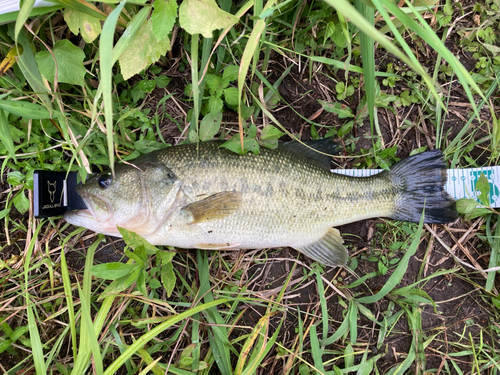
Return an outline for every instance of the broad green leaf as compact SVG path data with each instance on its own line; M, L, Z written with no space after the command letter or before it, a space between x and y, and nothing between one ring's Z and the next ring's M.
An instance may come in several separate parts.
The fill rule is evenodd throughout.
M101 32L101 25L100 20L92 16L82 12L67 8L64 13L64 18L69 28L73 34L78 35L80 32L85 42L91 43L98 37Z
M206 38L211 38L213 30L229 28L237 22L238 18L220 9L214 0L184 0L180 6L179 11L179 22L181 27L190 34L201 34Z
M153 140L149 140L143 139L138 141L134 142L134 146L136 150L143 154L162 149L166 147L167 145L163 143Z
M167 296L170 297L175 286L176 282L176 276L173 270L173 265L171 261L167 263L162 265L161 270L161 280L164 287L167 293Z
M148 282L149 287L153 289L157 289L157 288L161 287L161 283L156 279L152 278L154 279L150 279Z
M171 261L176 254L176 252L163 251L159 251L156 255L161 261L164 265L165 264Z
M157 87L161 89L165 88L170 82L171 80L172 79L164 75L160 75L162 76L155 77L154 80L156 84Z
M70 84L84 86L84 77L86 70L83 64L85 53L79 48L75 46L67 39L56 41L56 43L52 51L57 62L57 82ZM41 73L49 82L54 82L56 72L56 68L53 56L47 51L42 51L36 54L35 58Z
M348 107L342 104L337 102L333 103L331 103L321 100L318 101L327 112L330 112L338 115L339 118L347 118L354 117L352 110Z
M207 85L211 90L216 91L220 88L221 88L222 83L222 79L219 77L213 74L207 74L205 78L205 81Z
M37 104L25 101L4 100L0 100L0 108L7 112L14 114L18 116L30 119L46 119L51 118L49 111L44 107Z
M154 89L156 85L155 81L153 80L143 80L138 82L138 87L143 91L149 93L151 93Z
M219 132L222 119L222 112L218 111L220 112L214 113L210 112L204 117L200 124L199 137L201 141L207 141L212 140L215 135Z
M338 131L338 135L341 137L342 137L351 131L353 127L354 123L354 121L349 121L341 127Z
M155 62L168 51L170 50L170 40L167 36L160 40L157 39L153 31L152 22L147 20L139 29L127 48L119 58L121 70L124 80L127 80L134 75L139 73L150 65Z
M261 135L261 139L273 139L277 140L278 139L282 136L286 134L282 132L279 129L272 125L266 125L262 130Z
M124 276L113 281L101 294L106 297L106 295L119 293L132 285L132 284L139 276L140 272L143 272L142 267L136 267L131 273Z
M457 211L461 214L468 214L472 212L478 205L477 201L476 201L472 199L462 198L463 199L458 199L456 203L456 207Z
M249 151L253 152L256 155L259 151L259 146L258 142L254 139L250 138L244 138L243 147L244 145L244 152L241 146L241 142L239 136L233 136L232 138L224 143L220 146L228 149L234 152L239 154L243 154Z
M481 173L476 184L476 191L481 193L477 196L479 200L484 206L488 206L490 205L489 200L490 187L489 182L484 173Z
M108 280L115 280L125 276L131 273L137 266L137 265L118 262L109 263L94 265L91 269L92 274L96 277Z
M238 103L238 91L236 87L230 87L223 90L224 92L224 97L227 104L232 106L236 106Z
M22 190L17 194L16 194L12 201L16 209L22 214L26 213L29 209L30 203L24 192L24 190Z
M0 219L2 219L9 214L10 210L10 208L6 208L6 209L0 211ZM1 350L0 352L1 354Z
M210 112L211 113L216 114L222 111L223 107L223 102L221 98L219 97L214 96L210 96L208 104L208 108Z
M22 184L25 181L26 177L24 174L19 171L13 171L7 174L7 181L11 186L15 187Z
M231 82L232 81L237 80L239 72L239 67L234 65L228 65L224 70L223 74L223 78L226 79Z
M248 138L255 138L257 135L257 128L254 122L253 121L247 130L246 129L246 134Z
M147 298L148 296L145 280L146 276L146 272L144 268L139 274L139 276L137 279L137 288L142 295Z
M117 227L119 231L127 245L131 246L134 249L138 247L143 246L146 251L146 253L150 255L154 254L158 251L157 247L151 244L144 238L139 235L138 234L121 227Z
M168 36L172 29L175 23L177 16L177 2L174 0L155 0L153 4L154 9L151 16L152 28L157 40L161 40Z

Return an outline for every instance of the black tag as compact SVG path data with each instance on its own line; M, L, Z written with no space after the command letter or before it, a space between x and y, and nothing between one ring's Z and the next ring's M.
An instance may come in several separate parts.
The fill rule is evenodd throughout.
M38 170L34 172L34 216L37 218L44 218L61 215L68 210L86 209L87 208L84 202L76 192L77 180L77 172L72 172L68 173L64 172L58 172Z

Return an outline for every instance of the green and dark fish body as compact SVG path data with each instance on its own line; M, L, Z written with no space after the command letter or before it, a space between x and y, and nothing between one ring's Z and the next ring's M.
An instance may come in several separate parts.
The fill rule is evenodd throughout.
M332 227L368 218L385 217L408 221L419 222L425 203L426 211L425 222L440 223L452 221L457 217L453 200L443 189L446 178L445 165L440 151L425 152L406 159L393 166L390 172L385 171L372 177L358 178L331 173L328 167L329 159L294 141L280 146L277 150L261 149L259 154L238 155L220 147L217 141L197 144L169 147L143 156L133 161L131 165L116 165L114 181L108 172L92 177L76 189L88 206L88 210L66 212L65 218L68 222L110 235L119 236L117 226L136 232L155 245L167 245L185 248L230 249L267 248L290 246L327 265L344 265L348 257L339 232ZM308 143L310 147L331 152L336 145L327 140Z

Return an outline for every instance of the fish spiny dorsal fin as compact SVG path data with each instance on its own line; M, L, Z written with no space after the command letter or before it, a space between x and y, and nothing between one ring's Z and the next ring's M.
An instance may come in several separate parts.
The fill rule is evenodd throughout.
M334 228L330 228L324 236L317 241L311 244L305 246L295 247L294 248L304 254L316 261L328 266L343 266L346 264L348 256L348 252L343 244L343 240L339 231Z
M229 191L214 194L208 197L185 206L182 210L184 214L189 215L189 224L194 224L222 219L234 213L241 205L241 193Z
M280 144L280 147L297 154L315 161L322 165L329 170L330 169L331 155L335 155L341 151L343 147L342 145L333 141L333 138L319 139L321 140L304 141L301 143L297 141L291 141Z

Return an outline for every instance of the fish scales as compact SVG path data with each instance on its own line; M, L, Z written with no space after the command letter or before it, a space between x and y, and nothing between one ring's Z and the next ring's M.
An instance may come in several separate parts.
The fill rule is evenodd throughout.
M108 172L93 177L77 189L90 209L66 213L65 217L68 222L108 234L119 236L117 225L136 232L155 245L170 245L184 248L233 249L265 248L290 246L325 264L334 265L344 264L347 259L347 252L338 231L332 227L368 218L387 217L409 221L419 221L425 203L427 222L451 222L456 216L454 202L442 188L447 175L440 151L432 151L411 157L395 165L391 171L363 178L334 174L315 155L293 144L284 145L275 150L263 149L257 154L238 155L222 147L216 142L207 142L196 145L184 145L167 148L145 155L133 161L136 167L127 165L116 166L116 179L112 180ZM313 148L326 145L322 142L310 144Z
M281 152L264 149L257 155L250 153L243 156L239 156L213 143L201 143L199 150L191 146L181 146L166 149L158 154L158 159L176 174L177 178L192 189L193 194L199 198L230 190L242 193L242 205L232 216L190 229L187 236L198 244L217 243L239 243L240 248L272 247L277 243L287 246L307 244L324 235L330 227L373 216L389 216L394 208L394 197L396 193L386 178L372 177L361 179L331 173L320 166L287 151ZM154 238L153 242L161 242L160 238Z

